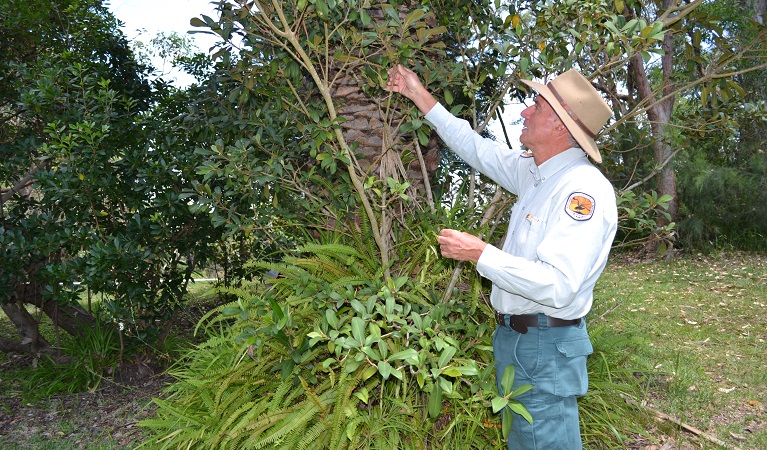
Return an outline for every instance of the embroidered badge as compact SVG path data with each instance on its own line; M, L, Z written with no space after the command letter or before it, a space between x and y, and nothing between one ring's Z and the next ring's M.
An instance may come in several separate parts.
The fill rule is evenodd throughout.
M528 150L523 152L520 155L520 157L525 158L530 158L534 156L532 152L533 151Z
M584 221L590 219L593 215L595 204L594 198L587 194L578 192L573 192L568 198L566 203L565 212L572 218L579 221Z

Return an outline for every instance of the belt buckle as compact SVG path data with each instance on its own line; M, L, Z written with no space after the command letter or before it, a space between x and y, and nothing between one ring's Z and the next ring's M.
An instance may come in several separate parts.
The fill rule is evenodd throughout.
M509 328L510 328L520 334L527 334L527 326L519 320L515 320L513 314L504 314L496 310L495 315L495 321L500 325L506 326L506 318L505 316L509 315Z
M527 325L515 319L514 315L509 315L509 327L515 331L521 334L525 334L529 331ZM506 326L505 318L506 314L504 314L498 311L495 311L496 323L503 326Z
M509 326L515 331L516 331L521 334L525 334L528 332L528 328L526 324L522 323L521 321L515 320L515 316L511 315L509 319Z

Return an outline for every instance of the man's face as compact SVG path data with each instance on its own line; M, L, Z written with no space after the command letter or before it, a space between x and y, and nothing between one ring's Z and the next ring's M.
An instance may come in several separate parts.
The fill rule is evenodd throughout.
M540 95L536 97L534 104L522 111L521 115L524 119L524 127L520 136L520 142L532 151L538 161L539 157L544 160L549 159L540 153L545 152L548 144L550 144L557 128L561 129L564 125L547 100Z

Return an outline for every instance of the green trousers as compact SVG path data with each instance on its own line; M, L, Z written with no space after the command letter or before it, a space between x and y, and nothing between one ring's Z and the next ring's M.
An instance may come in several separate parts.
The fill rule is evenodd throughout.
M494 334L493 341L496 375L500 392L500 380L506 366L513 365L515 369L514 387L524 384L531 384L534 388L518 398L534 419L531 425L522 417L507 410L503 411L514 416L508 442L508 450L582 450L578 412L577 397L585 395L588 385L586 362L587 356L593 352L584 320L578 325L548 328L545 315L539 315L539 327L530 327L525 335L499 324Z

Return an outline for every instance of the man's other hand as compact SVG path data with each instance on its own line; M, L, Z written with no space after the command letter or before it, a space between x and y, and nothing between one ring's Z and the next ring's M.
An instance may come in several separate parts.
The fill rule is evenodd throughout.
M479 238L468 233L450 229L444 229L440 231L438 239L442 256L461 261L468 261L477 262L487 244Z

